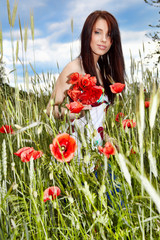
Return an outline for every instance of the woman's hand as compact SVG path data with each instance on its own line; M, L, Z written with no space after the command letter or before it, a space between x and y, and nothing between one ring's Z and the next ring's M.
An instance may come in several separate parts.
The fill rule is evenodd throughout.
M82 111L85 110L91 110L92 108L92 106L90 105L83 105L84 107Z
M91 110L92 108L92 106L90 105L82 105L85 107L81 110L80 115L79 119L80 118L81 118L85 116L85 111L87 110Z

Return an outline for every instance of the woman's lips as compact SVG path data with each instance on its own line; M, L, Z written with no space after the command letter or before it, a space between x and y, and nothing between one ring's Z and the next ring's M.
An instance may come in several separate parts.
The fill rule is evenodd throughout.
M105 50L106 48L106 46L102 45L98 45L98 46L101 50Z

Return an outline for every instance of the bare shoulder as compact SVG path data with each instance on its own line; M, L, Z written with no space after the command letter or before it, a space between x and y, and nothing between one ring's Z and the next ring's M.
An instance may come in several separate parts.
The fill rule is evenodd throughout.
M77 72L80 74L84 73L81 71L83 71L81 66L81 62L80 58L77 58L75 59L66 65L60 74L57 80L57 84L59 85L60 84L66 88L67 87L69 88L68 82L69 78L72 73Z
M81 75L82 73L81 61L80 58L77 58L75 59L66 65L62 72L63 73L64 72L69 74L69 75L75 72L79 72Z
M51 99L54 99L55 106L57 104L61 104L66 96L67 89L68 90L71 86L71 84L69 82L69 78L72 73L77 72L80 74L83 74L81 65L81 61L80 58L77 58L75 59L66 65L60 74L57 80L53 91L51 97ZM47 108L48 110L49 113L51 108L50 101Z

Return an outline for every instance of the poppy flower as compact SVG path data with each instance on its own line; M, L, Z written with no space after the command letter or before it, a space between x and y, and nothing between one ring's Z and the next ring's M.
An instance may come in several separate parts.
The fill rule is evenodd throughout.
M3 125L0 129L0 133L9 133L13 134L14 131L13 130L11 126L9 125Z
M123 128L125 129L126 125L128 128L132 128L136 126L136 122L132 122L134 121L130 119L126 119L122 121Z
M84 77L83 76L79 82L79 85L82 90L90 89L88 88L95 85L96 85L97 79L96 81L96 77L92 77L88 74L87 73Z
M89 93L89 91L85 90L87 91L82 92L79 96L79 100L82 104L86 105L90 105L91 103Z
M78 98L81 93L81 91L80 90L70 89L67 91L67 93L72 100L74 101L78 101Z
M132 147L130 153L131 154L136 154L136 153Z
M99 100L103 93L104 89L103 87L99 86L94 86L90 88L89 91L91 104L94 103Z
M48 188L44 191L43 196L43 201L46 202L47 200L51 200L52 198L52 200L57 198L57 196L59 196L61 192L61 191L57 186L53 186Z
M75 90L79 90L80 92L80 88L78 83L74 84L72 89Z
M114 93L118 93L122 92L123 88L124 90L125 84L119 83L115 83L112 85L110 85L111 92Z
M69 83L72 84L73 84L77 83L82 76L83 75L81 75L77 72L76 72L72 74L71 73Z
M72 113L79 113L84 107L82 103L80 102L75 101L73 102L69 103L71 104L66 104L66 106L70 111Z
M81 94L79 97L79 101L83 104L90 105L95 103L101 96L103 92L103 87L99 86L93 86L91 87L87 90L82 93Z
M150 104L150 101L145 101L145 108L149 108Z
M63 134L59 134L53 139L53 143L49 145L51 152L57 160L57 161L62 162L70 162L71 160L74 156L74 154L77 148L77 145L75 139L68 134L66 133L61 133Z
M104 147L104 148L100 146L98 148L99 152L105 154L103 155L107 156L108 159L110 156L111 155L115 155L115 149L113 145L109 142L106 142L105 146Z
M38 157L39 158L43 155L42 151L37 151L32 148L34 147L24 147L20 149L15 153L14 154L21 158L21 161L24 162L29 162L31 158L32 157L35 161Z
M119 112L116 116L115 121L119 122L120 120L120 118L124 117L124 114L121 112Z

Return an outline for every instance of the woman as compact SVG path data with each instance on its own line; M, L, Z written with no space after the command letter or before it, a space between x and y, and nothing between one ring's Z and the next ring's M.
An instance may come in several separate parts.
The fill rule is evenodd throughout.
M86 74L90 74L92 76L96 76L97 80L97 85L104 87L105 92L104 96L100 100L98 104L93 107L87 105L81 112L80 119L76 119L77 115L73 113L69 113L69 118L73 120L74 127L76 125L80 128L84 127L88 120L84 117L85 110L89 110L91 118L89 126L89 130L94 129L100 133L100 129L103 129L104 111L108 103L108 102L113 103L114 99L114 94L110 90L111 79L116 82L124 83L124 77L125 73L124 60L122 50L120 34L118 24L115 18L109 12L105 11L95 11L88 16L84 24L81 34L81 48L80 55L66 66L58 77L55 88L51 96L51 98L47 107L47 115L53 114L56 119L62 116L66 113L66 107L59 107L63 102L67 94L67 90L71 88L71 84L68 83L69 78L72 73L77 72L82 75ZM101 135L97 133L97 135L94 139L94 144L101 144Z

